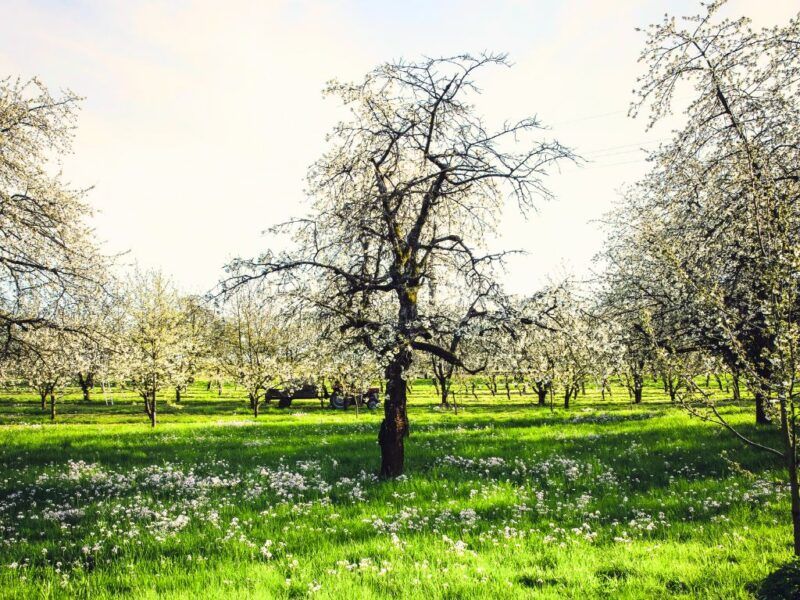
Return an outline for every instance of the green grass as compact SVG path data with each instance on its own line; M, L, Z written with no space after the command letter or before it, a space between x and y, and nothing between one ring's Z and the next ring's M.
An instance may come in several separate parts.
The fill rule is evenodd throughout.
M465 403L458 415L434 407L433 389L418 382L413 391L405 477L382 483L375 478L379 460L376 437L380 414L329 411L308 400L284 411L268 407L255 422L240 391L226 387L221 397L196 384L179 406L163 403L159 426L151 431L139 401L125 395L106 407L99 392L89 405L72 393L59 404L59 415L53 424L30 394L8 392L0 401L0 591L3 598L292 598L309 596L339 598L750 598L764 578L791 557L788 496L773 459L739 444L727 433L673 409L653 383L647 388L644 405L631 406L621 389L605 404L592 389L568 411L532 406L532 397L481 396ZM727 416L762 441L772 434L754 430L751 406L727 405Z

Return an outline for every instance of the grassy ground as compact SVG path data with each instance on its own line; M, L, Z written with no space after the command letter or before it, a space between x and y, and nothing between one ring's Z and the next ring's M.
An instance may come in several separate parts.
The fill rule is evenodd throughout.
M338 598L650 598L654 597L749 598L768 574L791 556L788 496L772 459L740 445L728 434L671 408L654 383L647 390L644 405L630 406L621 389L605 404L593 390L567 411L531 406L531 398L481 396L466 403L458 415L434 408L433 389L417 383L410 412L413 432L407 443L407 475L393 482L378 482L377 414L327 411L312 402L297 403L288 412L269 407L255 422L238 391L226 387L221 397L199 385L191 389L180 406L164 406L159 426L151 431L140 404L128 396L107 407L100 394L88 405L75 394L61 402L56 423L51 424L32 396L8 392L0 400L0 592L4 598L60 597L79 598L288 598L312 596ZM729 417L753 435L751 407L727 406Z

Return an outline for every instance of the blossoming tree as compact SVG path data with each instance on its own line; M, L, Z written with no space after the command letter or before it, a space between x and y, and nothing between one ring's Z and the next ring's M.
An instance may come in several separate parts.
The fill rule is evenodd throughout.
M474 77L487 67L508 65L504 56L493 54L390 63L379 66L358 83L331 82L325 92L339 97L351 111L351 118L337 125L330 136L331 148L310 170L309 183L315 201L310 215L287 225L294 237L294 249L280 253L267 252L260 258L235 264L249 268L252 277L308 278L314 280L315 292L306 298L346 335L380 358L386 381L384 419L380 428L381 476L394 477L403 473L405 440L410 430L406 410L406 380L416 352L428 353L457 366L466 366L461 356L431 341L430 320L421 294L429 285L433 268L449 270L451 280L459 280L465 298L481 292L503 254L487 251L485 241L510 193L523 209L531 207L537 196L549 196L542 180L552 165L573 155L558 142L536 140L542 126L535 117L491 127L479 116L469 98L478 92Z

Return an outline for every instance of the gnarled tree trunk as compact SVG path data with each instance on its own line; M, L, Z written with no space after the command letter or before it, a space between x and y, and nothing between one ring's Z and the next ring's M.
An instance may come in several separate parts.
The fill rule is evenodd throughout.
M378 439L381 450L381 462L380 477L385 478L393 478L402 474L404 467L404 439L409 435L408 420L406 409L407 401L407 391L405 379L405 371L410 366L412 359L411 349L402 349L393 359L386 369L386 394L384 408L384 419L380 428Z

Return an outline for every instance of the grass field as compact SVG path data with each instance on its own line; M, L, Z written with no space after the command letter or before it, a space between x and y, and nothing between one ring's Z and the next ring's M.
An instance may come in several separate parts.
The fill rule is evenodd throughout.
M535 408L531 398L482 396L465 404L457 416L437 409L432 389L418 382L412 396L412 434L407 443L407 476L385 483L375 477L379 460L376 435L380 414L324 411L315 402L296 403L288 412L269 407L255 422L239 392L227 387L221 397L197 384L179 406L163 404L159 426L152 431L140 403L127 396L106 407L100 395L88 406L73 395L61 402L55 424L32 396L6 392L0 401L0 595L4 598L296 598L525 598L752 598L764 578L791 557L788 496L772 458L741 445L728 434L672 408L653 383L642 406L631 406L621 389L605 404L592 389L568 411ZM751 408L727 406L728 416L753 434Z

